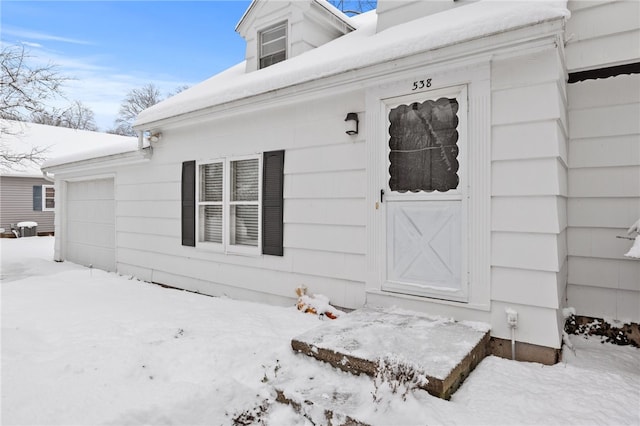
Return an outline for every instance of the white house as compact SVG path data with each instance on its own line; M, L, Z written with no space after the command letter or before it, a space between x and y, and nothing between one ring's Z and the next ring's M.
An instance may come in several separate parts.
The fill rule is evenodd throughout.
M104 160L52 161L44 169L56 173L56 199L67 211L57 217L56 259L87 263L73 250L76 214L91 222L99 209L72 210L72 203L100 192L114 201L110 214L114 225L108 249L101 248L106 269L197 292L275 303L291 303L300 284L329 297L334 305L355 309L364 305L391 306L491 324L495 353L510 335L505 309L518 312L516 336L523 358L554 362L562 343L563 307L574 306L578 314L640 323L640 262L623 257L631 242L618 238L640 215L640 8L638 1L577 2L430 0L414 1L378 0L378 9L350 19L323 0L278 1L255 0L235 28L247 41L245 61L141 113L135 125L151 146Z

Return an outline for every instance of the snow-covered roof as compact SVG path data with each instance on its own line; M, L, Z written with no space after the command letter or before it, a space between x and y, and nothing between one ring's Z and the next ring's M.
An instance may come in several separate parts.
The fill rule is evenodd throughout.
M446 46L548 21L569 17L570 13L566 7L566 1L526 1L480 0L480 1L427 16L376 33L377 14L374 10L350 19L358 29L335 40L297 56L257 71L245 73L243 64L239 64L140 113L134 126L141 127L168 118L181 115L279 89L335 75Z
M17 153L23 153L30 152L32 148L44 149L43 155L46 165L67 163L71 157L75 161L130 151L137 149L137 138L103 133L30 123L3 120L1 124L3 130L1 142L2 148ZM42 176L40 169L43 164L37 164L33 162L27 162L12 168L0 164L0 175L7 176L30 176L37 177Z

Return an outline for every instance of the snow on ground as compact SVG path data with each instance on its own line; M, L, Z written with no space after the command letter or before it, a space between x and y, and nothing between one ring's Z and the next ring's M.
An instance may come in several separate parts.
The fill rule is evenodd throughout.
M571 336L576 352L565 351L563 362L554 366L515 362L490 356L484 360L450 401L439 400L421 391L411 392L404 401L399 395L377 391L378 404L372 404L375 387L369 378L352 376L290 351L290 338L321 324L316 317L297 311L295 307L283 308L193 294L164 288L113 274L65 263L51 262L53 237L34 237L15 240L0 239L2 275L2 375L1 408L3 425L200 425L227 425L244 412L246 420L252 415L269 425L303 425L311 424L288 407L269 403L274 400L273 382L285 380L287 389L303 389L311 377L336 395L346 388L361 395L351 405L361 419L382 425L423 424L640 424L640 349L603 344L598 340Z

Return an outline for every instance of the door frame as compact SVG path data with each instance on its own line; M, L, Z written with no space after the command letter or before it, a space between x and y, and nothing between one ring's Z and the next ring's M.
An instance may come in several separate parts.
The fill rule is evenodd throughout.
M406 95L382 99L385 110L385 146L379 150L383 157L384 167L382 187L384 191L383 201L379 206L384 217L384 230L382 234L382 243L385 248L384 260L381 259L382 276L381 289L385 291L416 296L421 296L452 301L466 302L468 297L467 234L468 199L467 162L467 133L468 95L467 84L423 91ZM389 175L388 171L391 164L389 158L389 113L392 108L403 105L430 100L436 100L443 97L457 99L459 107L457 115L459 121L457 126L458 136L457 145L459 150L457 160L459 165L457 174L459 179L457 188L443 193L438 191L413 193L409 192L403 193L391 191L389 184ZM460 201L460 232L461 236L460 247L460 287L456 290L391 281L389 277L389 236L388 227L390 203L415 202L426 203L439 201Z
M461 306L486 311L490 311L491 247L491 104L490 57L477 57L472 59L423 66L388 75L366 90L367 190L367 267L365 287L367 293L382 296L426 302ZM463 236L467 283L466 294L459 298L446 300L435 294L400 294L385 286L386 274L386 213L380 201L380 189L387 188L387 161L385 154L388 148L386 111L388 102L393 99L430 98L430 93L450 93L461 87L467 89L466 144L463 172L466 183L465 209L466 217L463 224L466 230ZM425 86L428 79L430 88Z

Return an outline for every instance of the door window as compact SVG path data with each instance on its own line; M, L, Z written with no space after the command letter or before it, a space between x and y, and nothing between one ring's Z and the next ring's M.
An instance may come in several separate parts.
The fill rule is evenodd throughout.
M389 111L389 162L389 186L392 191L403 192L437 191L444 192L458 187L459 179L458 173L459 165L457 157L459 152L458 141L458 100L449 98L441 98L437 100L428 100L421 103L401 104Z

